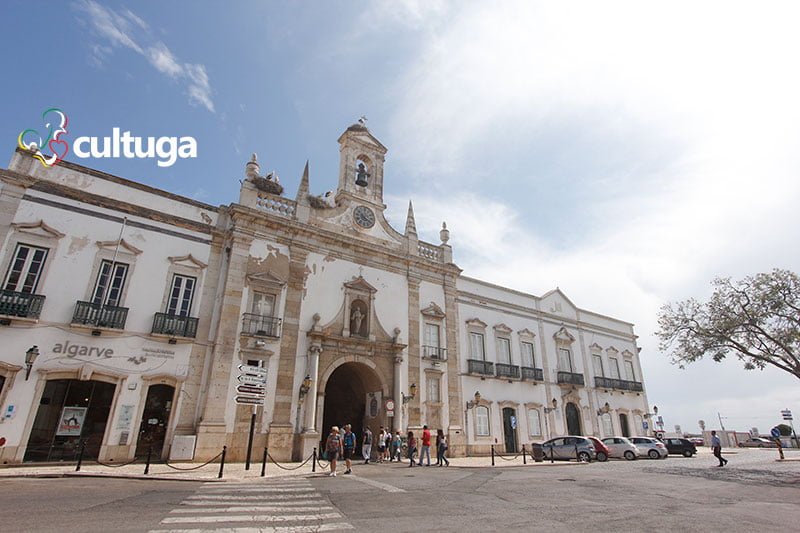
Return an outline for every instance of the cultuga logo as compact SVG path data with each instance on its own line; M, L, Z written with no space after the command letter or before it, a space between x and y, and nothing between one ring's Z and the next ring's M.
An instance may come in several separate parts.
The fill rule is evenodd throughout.
M194 137L187 136L179 137L138 137L131 135L131 131L121 131L119 127L114 127L110 136L98 137L81 136L75 139L72 149L75 156L81 158L156 158L158 167L171 167L177 159L197 158L197 142ZM53 107L46 110L42 115L47 135L44 139L38 130L30 128L22 131L18 138L18 147L33 152L33 157L40 161L45 168L49 168L61 162L69 151L69 144L61 138L67 132L68 117L61 109Z

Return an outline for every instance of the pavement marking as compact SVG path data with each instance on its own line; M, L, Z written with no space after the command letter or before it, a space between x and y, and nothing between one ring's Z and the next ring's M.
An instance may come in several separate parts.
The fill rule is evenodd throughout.
M258 495L245 495L239 496L228 494L199 494L188 496L186 500L219 500L223 501L227 500L250 501L250 500L263 501L266 497L275 500L296 500L320 497L320 494L316 492L306 492L308 493L294 494L280 494Z
M173 517L166 517L160 522L163 524L188 523L214 523L237 522L303 522L343 518L341 514L337 512L330 512L326 513L322 513L302 515L237 515L209 516Z
M405 490L388 484L370 479L357 476L353 475L348 478L364 483L373 487L378 488L391 493L402 493L406 492Z
M289 487L285 488L277 487L261 487L257 488L221 488L214 490L206 489L202 489L202 491L208 494L217 493L255 493L259 492L270 493L279 492L283 493L290 492L308 492L316 490L312 487Z
M329 511L334 511L333 507L326 503L326 504L311 506L295 506L291 507L270 505L262 506L246 506L194 508L182 509L174 509L169 512L172 514L205 513L216 513L225 512L229 513L244 512L270 512L274 511L283 512L283 511L294 512Z
M242 506L263 504L264 505L299 506L306 505L313 505L317 504L326 505L329 503L325 500L319 499L307 499L284 501L272 501L276 499L271 497L268 501L261 498L250 500L243 501L234 499L218 500L197 500L185 501L180 504L183 506L230 506L237 505Z
M210 530L211 529L180 529L158 530L152 530L148 533L250 533L312 533L324 531L329 531L350 530L355 529L353 525L346 523L333 523L310 526L286 526L249 528L222 528Z

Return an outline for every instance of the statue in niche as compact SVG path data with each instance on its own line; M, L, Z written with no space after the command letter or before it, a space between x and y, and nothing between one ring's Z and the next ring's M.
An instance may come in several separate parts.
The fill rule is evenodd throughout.
M357 169L356 181L356 185L363 187L365 187L368 185L367 178L371 175L367 171L365 164L359 161Z
M350 330L352 334L361 335L361 329L364 317L364 315L359 308L360 306L353 305L353 310L350 317L351 321L350 326Z

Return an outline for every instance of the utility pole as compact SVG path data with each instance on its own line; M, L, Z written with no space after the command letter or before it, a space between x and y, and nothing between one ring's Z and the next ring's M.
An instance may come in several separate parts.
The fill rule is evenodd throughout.
M722 418L719 412L718 411L718 416L720 424L721 429L724 433L725 429L722 420Z

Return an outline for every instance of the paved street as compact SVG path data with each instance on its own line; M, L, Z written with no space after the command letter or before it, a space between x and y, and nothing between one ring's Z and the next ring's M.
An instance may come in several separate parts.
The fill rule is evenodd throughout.
M304 475L212 483L85 478L31 479L1 479L0 522L3 531L224 531L228 532L379 531L573 531L577 529L651 531L686 529L697 531L747 531L789 527L800 520L800 452L786 455L794 460L778 463L772 450L740 450L729 455L730 465L719 469L706 449L698 457L687 459L675 456L664 460L613 461L608 463L513 466L502 468L433 467L409 468L406 464L356 465L352 476Z

